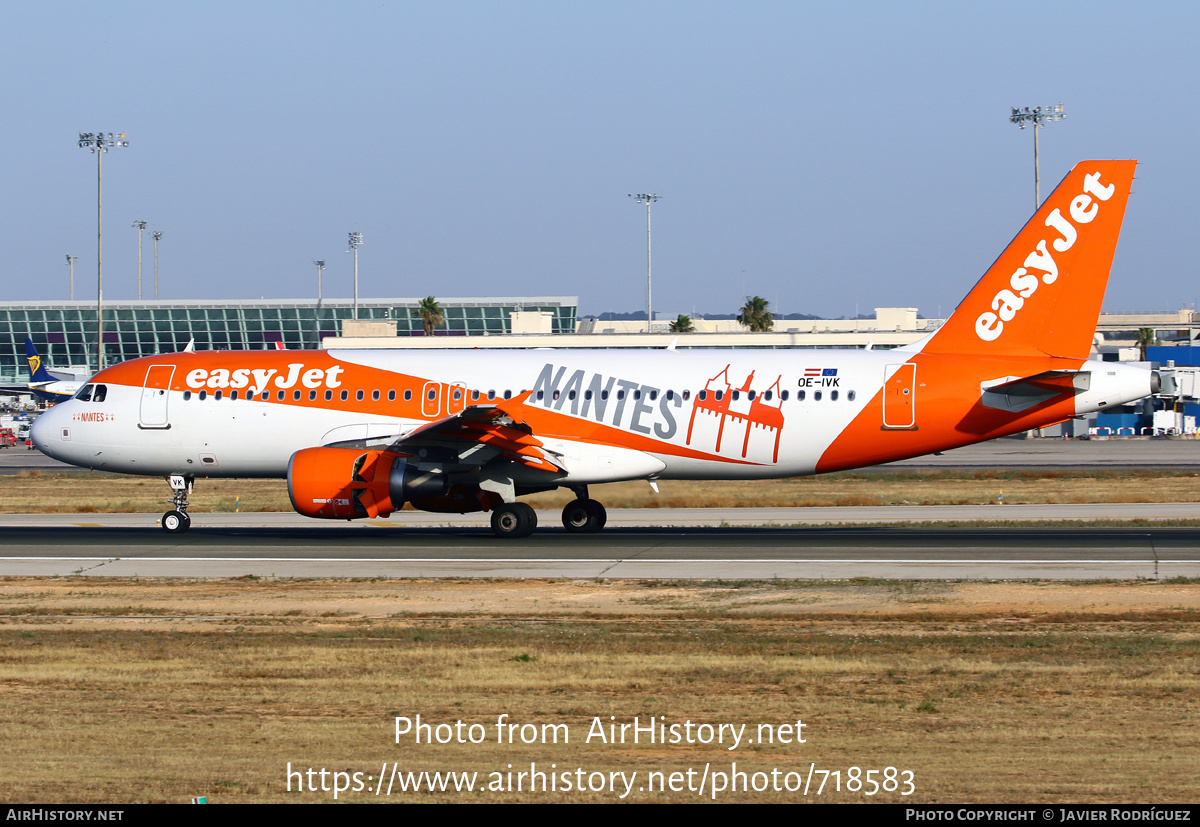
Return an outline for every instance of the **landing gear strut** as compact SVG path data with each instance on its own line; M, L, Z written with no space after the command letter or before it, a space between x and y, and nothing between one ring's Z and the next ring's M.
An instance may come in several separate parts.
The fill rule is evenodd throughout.
M170 475L167 479L172 491L172 496L170 500L174 508L164 514L161 520L161 527L169 533L184 533L190 528L191 519L187 513L188 503L188 496L194 483L194 477L179 475Z

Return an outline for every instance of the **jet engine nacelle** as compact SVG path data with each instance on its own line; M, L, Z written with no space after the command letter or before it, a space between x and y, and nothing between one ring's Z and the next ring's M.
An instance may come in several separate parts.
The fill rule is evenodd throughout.
M288 464L288 492L294 509L305 516L329 519L350 519L366 517L387 517L407 501L438 501L452 492L446 475L420 469L395 452L346 448L319 447L304 449L293 454Z

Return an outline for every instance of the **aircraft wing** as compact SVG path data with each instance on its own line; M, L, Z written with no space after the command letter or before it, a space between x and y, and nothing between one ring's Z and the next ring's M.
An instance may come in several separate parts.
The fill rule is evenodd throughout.
M546 448L530 427L514 412L533 391L529 391L515 398L494 404L469 406L460 412L420 426L396 439L387 447L388 451L425 460L471 465L482 465L499 456L534 469L555 472L563 471L560 455Z

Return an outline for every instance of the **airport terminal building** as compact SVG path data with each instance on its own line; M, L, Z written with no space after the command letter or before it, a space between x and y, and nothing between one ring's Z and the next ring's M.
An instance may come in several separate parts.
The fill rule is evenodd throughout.
M319 347L322 338L342 335L342 322L355 318L352 299L308 300L261 300L235 301L114 301L103 304L105 364L184 349L192 339L197 350L260 349L281 345L288 349ZM29 335L48 367L96 365L97 310L95 301L0 303L0 379L16 381L26 377L24 338ZM499 335L515 332L574 333L579 299L575 297L439 298L446 319L436 335L457 336ZM359 299L358 320L394 324L397 336L424 336L423 320L415 314L420 298Z

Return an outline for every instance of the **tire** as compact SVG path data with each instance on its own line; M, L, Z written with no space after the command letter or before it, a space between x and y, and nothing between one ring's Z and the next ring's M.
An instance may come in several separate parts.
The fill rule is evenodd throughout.
M602 505L595 500L587 499L576 499L565 506L562 513L562 522L567 531L573 533L594 533L600 531L606 518L606 514Z
M536 514L531 507L523 503L507 503L493 510L491 520L492 529L494 534L501 539L518 539L526 537L533 532L537 525L537 519Z
M174 510L165 513L162 518L161 523L163 529L169 533L182 533L187 531L190 526L190 518L186 513Z
M596 531L602 530L605 526L607 521L607 513L605 507L598 501L591 499L585 501L590 504L592 508L594 508L597 514L598 524Z

